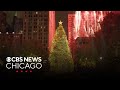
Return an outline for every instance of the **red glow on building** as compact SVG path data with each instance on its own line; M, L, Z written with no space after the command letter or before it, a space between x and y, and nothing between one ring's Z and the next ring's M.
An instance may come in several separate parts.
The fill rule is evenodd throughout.
M52 41L54 37L55 31L55 11L49 11L49 49L50 51Z
M90 33L98 32L96 31L100 30L100 24L103 20L105 16L109 13L111 12L109 11L76 11L75 14L68 14L68 30L69 34L70 32L74 32L72 33L75 40L77 37L88 37L92 34ZM68 37L72 37L69 35L68 33ZM74 22L73 23L73 24L70 23ZM74 20L73 18L74 16Z
M73 37L74 33L73 35L74 31L74 22L75 14L68 14L68 40L69 44L72 54L73 54L72 50L73 52L73 46L72 46L74 42L73 43L74 39Z
M68 38L70 38L71 38L70 33L72 32L73 35L72 35L75 40L77 37L87 37L94 36L93 34L101 29L100 24L103 20L105 16L109 13L111 12L108 11L76 11L75 14L68 14L68 34L69 32ZM72 25L69 23L74 22L74 24ZM74 16L74 20L73 21L72 16ZM69 40L70 43L70 39Z
M86 37L84 38L89 37L95 37L95 33L99 31L100 29L101 31L101 25L100 25L104 18L109 12L110 14L110 11L76 11L75 14L68 14L68 39L69 45L73 54L74 50L73 52L74 48L74 47L73 45L75 44L75 40L79 37L82 38Z
M73 32L74 26L73 28L74 24L73 22L75 15L73 14L68 14L68 39L69 45L72 41L73 37Z

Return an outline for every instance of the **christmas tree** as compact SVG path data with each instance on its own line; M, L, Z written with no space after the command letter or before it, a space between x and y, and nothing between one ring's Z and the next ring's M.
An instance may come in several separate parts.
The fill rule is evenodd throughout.
M74 68L74 65L72 57L69 46L68 47L68 43L67 39L66 34L62 25L62 23L60 20L59 25L59 26L56 31L52 44L49 57L50 65L50 70L54 72L59 73L72 72Z

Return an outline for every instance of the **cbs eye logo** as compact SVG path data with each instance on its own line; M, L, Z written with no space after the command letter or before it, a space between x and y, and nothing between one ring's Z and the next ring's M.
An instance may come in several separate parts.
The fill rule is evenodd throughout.
M7 62L11 62L11 61L10 57L7 57L6 60Z

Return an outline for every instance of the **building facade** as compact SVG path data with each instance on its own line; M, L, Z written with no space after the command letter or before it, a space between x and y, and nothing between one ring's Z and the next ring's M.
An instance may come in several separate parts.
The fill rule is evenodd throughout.
M13 19L13 29L15 33L21 33L21 32L23 29L23 19L21 18L16 17L18 16L14 16Z
M22 41L23 47L25 47L31 49L32 49L32 50L36 55L41 57L43 61L43 67L45 67L47 71L47 67L49 67L49 63L48 58L49 54L49 50L51 46L52 41L54 36L55 30L55 11L23 11L23 29L22 36L23 34Z
M55 11L49 11L49 51L50 51L52 43L53 37L54 39L55 31Z
M74 46L73 47L74 44L74 37L73 39L74 35L73 37L74 31L73 32L74 28L74 22L75 14L68 14L68 39L69 45L73 56L74 50L73 52Z
M0 32L4 33L8 32L12 32L12 30L9 24L8 24L6 19L7 17L6 13L2 11L0 11Z
M49 12L47 11L24 11L23 14L23 39L22 37L23 41L23 44L32 45L34 47L38 48L40 50L41 54L41 55L45 55L48 51L48 42L49 26L49 21L48 23L49 19Z
M14 57L12 56L19 56L19 52L21 48L22 42L22 34L18 34L13 32L12 33L10 32L6 32L4 33L0 32L0 60L4 61L5 63L6 59L5 61L6 57L10 56Z

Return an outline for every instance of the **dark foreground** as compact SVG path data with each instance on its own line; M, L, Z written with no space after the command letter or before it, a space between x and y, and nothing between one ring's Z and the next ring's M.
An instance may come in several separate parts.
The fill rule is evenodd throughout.
M78 73L78 71L70 73L58 74L57 74L50 72L37 72L37 71L30 73L31 72L25 73L26 72L21 73L17 73L12 71L6 72L1 72L0 77L1 80L9 80L7 79L12 80L17 80L15 79L24 80L120 80L120 72L116 72L112 71L113 72L101 71L95 71L88 70L86 71L79 71Z

